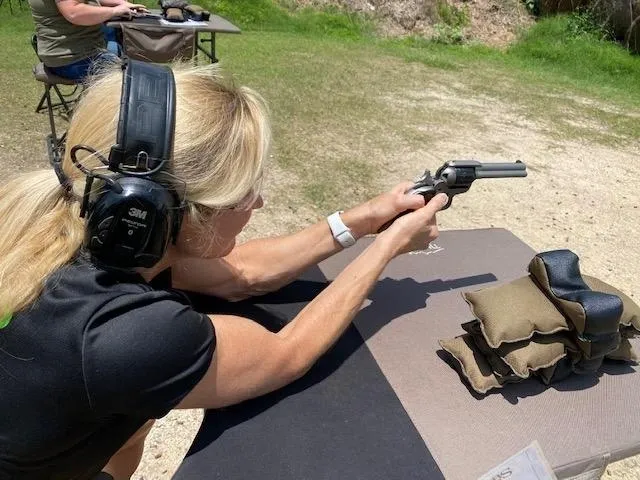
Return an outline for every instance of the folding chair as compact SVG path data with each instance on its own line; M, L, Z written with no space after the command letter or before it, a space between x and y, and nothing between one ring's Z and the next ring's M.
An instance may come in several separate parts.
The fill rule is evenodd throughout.
M35 110L37 114L45 110L48 114L51 133L46 137L47 151L50 162L59 161L64 153L64 149L66 137L66 131L59 137L56 129L54 115L54 109L62 108L67 118L71 117L73 104L77 99L77 91L80 84L76 81L57 76L50 72L42 62L33 67L33 74L36 80L44 84L44 92ZM73 91L67 94L61 92L59 85L74 86ZM37 38L34 33L31 40L32 46L37 55Z

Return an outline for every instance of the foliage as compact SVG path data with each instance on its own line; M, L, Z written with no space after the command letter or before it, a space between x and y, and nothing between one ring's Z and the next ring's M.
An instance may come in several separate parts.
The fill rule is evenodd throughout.
M539 5L539 1L537 0L523 0L523 2L528 11L532 14L536 16L540 14Z
M440 0L437 4L437 13L442 23L454 27L464 27L470 24L470 17L469 8L466 4L461 8L449 3L445 0Z
M464 43L465 39L464 31L464 27L468 26L470 22L469 6L465 5L461 8L449 3L445 0L439 0L437 4L437 13L440 21L434 25L434 32L432 40L437 43L454 45Z
M567 20L566 31L568 38L592 37L596 39L611 39L612 37L611 33L607 27L598 20L594 12L589 9L581 9L568 15Z
M323 9L297 8L296 4L291 2L277 3L271 0L200 0L199 4L228 19L244 30L293 32L307 34L319 34L347 38L356 38L368 35L373 31L373 22L363 15L339 10L334 7L328 7Z
M456 27L443 23L437 23L434 27L434 33L432 38L433 42L450 45L462 44L465 40L465 36L462 27Z

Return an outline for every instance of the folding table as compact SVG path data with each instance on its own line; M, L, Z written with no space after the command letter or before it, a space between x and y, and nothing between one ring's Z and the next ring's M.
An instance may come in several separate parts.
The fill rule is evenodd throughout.
M300 380L272 394L234 406L207 412L200 431L174 478L180 480L208 478L225 479L322 480L361 479L365 480L474 479L536 440L560 479L586 473L583 478L598 478L608 463L640 452L640 378L636 367L606 362L599 376L574 376L549 388L533 378L483 396L474 395L461 380L437 342L464 333L459 324L474 318L460 293L523 277L535 251L504 229L444 231L427 250L401 256L390 263L351 326L329 352ZM250 301L229 303L208 297L194 297L195 307L201 311L238 314L252 318L275 331L290 320L373 240L366 239L325 261L282 290Z

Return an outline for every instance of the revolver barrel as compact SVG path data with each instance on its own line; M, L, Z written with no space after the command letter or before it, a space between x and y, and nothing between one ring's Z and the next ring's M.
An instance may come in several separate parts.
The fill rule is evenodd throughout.
M483 164L481 163L475 167L475 175L477 179L484 178L499 178L522 177L527 177L526 165L519 161L512 163L493 163Z

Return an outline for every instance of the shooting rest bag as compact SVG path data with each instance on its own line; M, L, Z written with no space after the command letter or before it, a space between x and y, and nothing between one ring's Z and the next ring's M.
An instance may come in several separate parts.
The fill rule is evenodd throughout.
M122 24L123 46L126 56L130 58L153 63L167 63L177 59L189 59L193 57L195 52L195 34L193 29L187 29L167 30L166 28L132 24Z
M617 360L627 362L637 362L639 358L630 342L628 338L623 337L617 350L607 354L606 358L613 360Z
M494 374L498 377L506 377L514 375L514 373L511 368L498 354L496 350L491 348L484 337L481 330L479 320L472 320L461 325L464 330L470 335L476 348L483 357L486 360Z
M626 328L621 328L621 331L626 330L633 332L632 337L640 331L640 308L629 296L612 286L594 277L586 275L582 275L586 284L594 291L603 292L617 296L621 299L623 306L623 311L620 320L620 326Z
M549 334L570 329L569 323L563 315L536 285L531 276L526 276L508 283L471 292L463 292L463 297L469 305L474 316L479 320L483 335L491 348L497 348L503 343L511 343L529 339L535 333Z
M605 282L590 276L581 277L578 266L578 257L566 249L536 255L529 265L530 275L499 286L462 293L477 319L461 325L467 334L452 340L439 342L456 359L462 370L462 374L478 393L535 375L547 384L562 380L572 373L592 373L600 368L604 359L634 362L639 360L628 339L637 335L640 330L640 308L631 298Z
M199 6L190 4L185 0L160 0L159 3L163 12L162 14L165 20L172 22L184 22L189 20L198 21L208 21L210 18L210 12Z
M485 341L480 328L480 322L476 320L462 325L463 329L470 334L477 348L483 355L497 376L504 376L515 375L523 379L527 378L535 371L556 365L561 359L567 356L567 352L577 352L578 348L568 333L562 332L546 335L534 334L528 339L512 343L503 343L497 348L491 349Z
M450 354L456 361L455 366L462 376L467 382L477 393L484 394L494 388L500 388L507 383L520 381L522 379L514 375L500 377L495 375L485 358L478 350L470 334L465 334L449 340L440 340L439 342L442 348Z
M623 308L622 300L615 295L594 291L585 283L580 272L578 258L574 253L568 250L556 250L537 254L529 265L529 271L540 288L557 307L571 322L577 333L587 339L596 339L601 336L609 336L618 332Z

